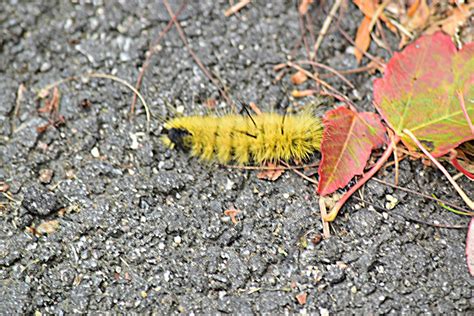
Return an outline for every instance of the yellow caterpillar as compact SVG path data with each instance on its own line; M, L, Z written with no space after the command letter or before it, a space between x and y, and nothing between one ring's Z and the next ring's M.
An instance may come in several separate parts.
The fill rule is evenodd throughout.
M221 116L191 116L174 118L166 122L164 126L166 134L162 138L163 142L170 147L190 151L191 155L207 161L217 161L224 164L234 161L242 165L250 163L259 164L270 162L297 160L302 161L306 159L315 151L319 150L322 136L322 127L320 119L308 111L297 114L280 115L275 113L265 113L256 116L228 114Z

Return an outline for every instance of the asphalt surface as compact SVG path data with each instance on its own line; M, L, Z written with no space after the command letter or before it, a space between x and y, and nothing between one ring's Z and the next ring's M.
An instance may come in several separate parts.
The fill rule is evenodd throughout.
M160 143L161 121L153 118L149 135L146 131L146 116L140 103L134 120L128 120L132 91L115 81L92 78L66 82L60 85L60 112L66 123L40 131L52 117L38 111L45 103L37 98L37 91L60 79L91 72L112 74L134 84L149 45L168 24L169 16L161 1L1 1L0 19L0 180L8 184L12 200L0 195L0 314L38 313L49 314L94 313L98 311L203 314L211 313L268 314L299 313L326 314L473 314L473 281L467 270L464 255L466 229L444 229L416 222L467 226L468 218L453 214L428 200L370 181L359 196L378 208L352 198L332 226L332 238L318 241L322 228L317 199L312 185L294 173L287 172L275 182L259 180L255 171L232 169L200 162L179 151L168 150ZM288 76L276 83L273 67L293 54L296 59L306 58L302 47L293 50L301 35L296 5L282 1L256 1L233 17L225 18L228 1L191 1L179 18L191 46L207 67L226 84L233 99L257 103L262 109L280 111L291 105L304 103L289 98L293 88ZM174 27L160 43L144 78L142 91L154 116L164 117L182 111L186 114L206 113L205 100L216 99L219 111L229 110L215 86L202 73L183 44ZM405 160L400 164L400 185L427 194L434 194L457 205L464 205L441 173L419 161ZM356 68L350 44L332 27L319 50L318 60L337 69ZM365 73L348 77L356 87L355 91L333 78L328 81L353 100L359 108L372 111L372 77ZM353 37L362 15L351 6L339 23ZM320 29L332 2L326 0L324 7L313 12L314 30ZM223 211L233 208L240 209L235 225ZM393 182L393 168L387 168L376 176ZM459 184L472 193L472 183L461 177ZM393 196L398 204L391 210L383 209ZM388 56L373 44L370 51L375 55ZM26 90L18 96L19 85L23 84ZM181 4L171 1L175 12ZM298 302L305 294L306 303Z

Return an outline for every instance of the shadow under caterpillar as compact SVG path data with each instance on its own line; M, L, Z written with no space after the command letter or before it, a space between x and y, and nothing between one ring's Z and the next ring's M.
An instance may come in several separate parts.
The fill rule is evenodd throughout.
M319 151L323 132L321 120L310 111L305 111L299 114L293 114L282 115L274 113L265 113L256 116L228 114L221 116L189 116L170 119L164 125L166 135L162 136L163 141L168 147L189 151L191 155L207 161L217 161L224 164L234 161L242 165L251 163L260 164L282 160L286 161L295 160L304 161L315 151Z

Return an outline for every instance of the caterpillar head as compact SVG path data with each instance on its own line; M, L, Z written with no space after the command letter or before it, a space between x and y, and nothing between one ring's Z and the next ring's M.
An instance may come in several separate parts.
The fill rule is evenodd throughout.
M172 148L175 148L179 150L188 151L191 145L191 134L188 130L181 128L170 128L164 130L167 134L162 136L162 140L164 144Z

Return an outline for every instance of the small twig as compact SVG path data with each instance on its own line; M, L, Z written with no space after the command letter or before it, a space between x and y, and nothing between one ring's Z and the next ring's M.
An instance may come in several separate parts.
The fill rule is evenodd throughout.
M422 151L438 168L447 178L461 197L471 210L474 209L474 203L466 194L451 176L447 170L435 159L421 143L411 131L405 128L402 132L409 136L412 140Z
M378 37L377 36L374 32L371 32L370 35L372 40L380 47L388 51L388 48L386 47L386 43L382 42L384 41Z
M175 20L184 9L186 5L186 1L183 2L175 15L171 18L166 27L162 30L157 38L149 48L146 54L146 58L141 70L140 70L135 87L136 90L139 91L141 87L142 82L144 75L150 64L151 58L156 51L157 46L164 36L171 28L173 25ZM132 117L134 112L137 99L137 94L134 94L130 108L130 118Z
M438 203L442 203L460 211L467 213L471 211L465 209L454 204L450 202L437 198L433 197L429 195L418 192L407 188L392 184L392 183L376 178L372 178L371 180L373 180L377 182L396 189L402 191L412 194L434 201Z
M368 65L352 69L344 70L337 70L338 73L342 75L352 74L369 71L375 68L372 63L372 65ZM328 74L322 74L321 73L320 78L325 78L332 77L336 74L330 73L326 73Z
M2 192L2 195L6 198L12 202L16 203L17 204L21 203L22 202L13 198L11 193L9 192Z
M316 62L309 60L303 60L301 61L297 61L298 64L310 64L323 69L327 70L331 72L339 78L344 82L350 87L355 90L355 86L337 70L329 66Z
M315 167L319 166L319 162L313 164L298 166L290 166L284 167L278 166L274 167L264 166L248 166L228 165L223 165L223 167L235 169L250 170L275 170L273 171L282 170L291 170L308 168Z
M75 76L71 76L71 77L64 78L52 83L41 89L37 92L37 96L40 98L47 96L49 92L49 90L62 84L63 83L70 81L73 81L78 79L79 78Z
M258 116L263 114L263 113L259 108L254 102L249 102L249 106L252 111Z
M406 35L406 36L412 40L414 39L414 35L409 32L402 24L391 18L389 18L389 20L393 25L399 29L399 31Z
M89 73L87 74L83 74L79 76L73 76L62 79L52 83L43 88L38 91L37 95L41 97L47 95L47 93L50 89L55 88L61 84L69 81L78 80L82 77L91 78L93 77L96 78L110 79L111 80L116 81L124 85L134 92L138 97L143 105L146 113L147 121L147 130L149 131L150 127L151 115L149 108L145 100L138 90L134 88L131 84L124 80L118 77L112 75L99 73Z
M339 26L338 25L338 30L345 39L349 42L357 49L358 49L356 44L348 34ZM378 64L383 68L385 68L385 64L381 62L371 54L367 52L363 52L364 56L365 56L373 62Z
M318 93L322 96L328 96L332 97L337 100L344 103L348 108L355 112L359 112L356 107L354 103L350 100L342 97L338 94L336 94L329 92L325 91L321 91ZM336 108L336 105L335 106Z
M208 79L214 84L219 91L222 96L231 107L234 112L236 112L235 105L227 94L222 88L220 83L214 78L198 57L194 51L190 47L185 34L180 24L177 20L173 20L174 23L178 31L180 37L188 51L198 66L203 72ZM171 18L174 14L169 4L168 0L162 0Z
M344 95L336 89L326 82L322 80L305 69L299 65L290 61L286 63L288 64L288 66L296 69L303 72L307 76L309 77L326 88L341 96L342 98L347 100L349 102L351 101Z
M372 16L368 29L369 34L378 20L380 16L385 8L392 0L386 0L380 5L379 5Z
M23 95L26 90L26 88L24 84L22 82L19 86L17 91L16 102L13 114L13 118L18 118L19 116L19 112L21 104L23 97ZM15 124L15 120L12 120L12 129L14 132L16 128Z
M21 104L22 98L23 100L23 95L26 90L26 88L24 84L23 83L19 85L17 92L16 102L15 107L13 114L15 118L18 118L19 116L19 111Z
M434 227L438 228L457 229L464 229L468 227L464 225L456 225L440 224L432 223L409 217L399 212L393 212L395 211L387 212L387 209L386 209L368 201L359 198L355 196L353 198L360 201L361 202L365 203L390 215L395 215L400 217L407 221Z
M309 182L315 184L317 187L318 183L316 180L312 179L296 169L290 169L294 172ZM289 168L289 165L282 161L279 162L284 165L284 166Z
M100 78L109 79L120 83L124 85L134 92L137 95L141 102L145 110L147 122L147 129L148 133L150 131L150 127L151 115L149 108L145 100L138 90L129 83L126 81L118 77L112 75L99 73L91 73L86 75L87 77Z
M318 50L325 36L334 17L342 2L342 0L336 0L333 5L331 9L322 26L315 44L314 45L314 53L316 57L316 55Z
M246 6L250 3L250 0L242 0L228 9L227 9L224 14L227 18L228 17L236 13Z
M380 20L377 20L377 28L379 31L381 35L382 40L386 49L387 49L391 56L393 55L393 52L391 48L389 43L388 42L386 37L385 32L381 23Z
M306 26L308 30L313 44L316 41L313 27L313 23L311 14L308 10L307 14L305 14ZM317 56L314 54L317 52L315 52L311 55L310 56L312 61L314 61L315 60Z
M304 47L306 51L307 58L311 60L311 54L310 49L306 35L306 28L304 22L304 18L302 14L300 12L298 18L301 35L303 41Z

